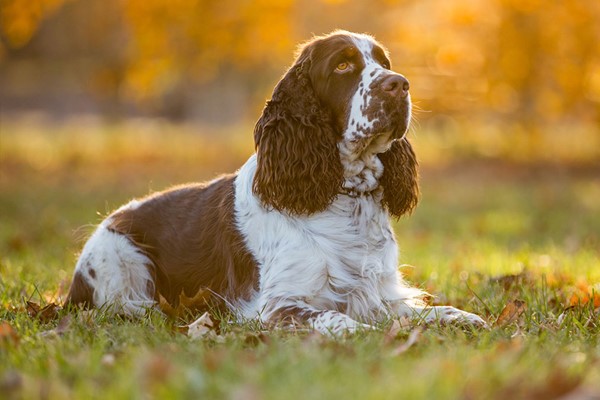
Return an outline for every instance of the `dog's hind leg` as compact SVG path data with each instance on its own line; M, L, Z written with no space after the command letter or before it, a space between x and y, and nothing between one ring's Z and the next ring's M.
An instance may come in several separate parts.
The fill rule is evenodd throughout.
M114 313L135 316L142 315L147 309L155 304L154 297L155 288L151 271L152 261L124 235L109 229L110 218L102 223L88 240L83 249L76 266L73 281L64 306L81 304L85 306L102 307Z

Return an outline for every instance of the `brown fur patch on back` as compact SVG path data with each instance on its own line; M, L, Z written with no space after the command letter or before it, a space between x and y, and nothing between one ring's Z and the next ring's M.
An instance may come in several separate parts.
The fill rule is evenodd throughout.
M228 300L249 299L253 288L257 288L258 271L254 259L246 248L242 237L235 225L234 206L234 185L235 175L229 175L209 184L196 184L177 187L151 196L143 200L136 208L124 209L110 217L112 221L109 227L112 231L126 235L137 247L153 261L156 291L155 298L160 294L170 303L177 306L181 292L188 297L194 297L200 290L207 289Z

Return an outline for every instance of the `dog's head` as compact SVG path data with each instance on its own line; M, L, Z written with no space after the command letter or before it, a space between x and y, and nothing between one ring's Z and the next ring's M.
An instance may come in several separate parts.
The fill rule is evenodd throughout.
M417 166L411 146L404 136L410 123L411 107L408 81L401 75L390 70L391 66L387 51L370 36L337 30L331 34L313 39L302 46L296 61L277 85L255 128L255 139L258 163L253 189L267 206L294 214L308 214L324 210L344 188L344 181L353 172L350 163L361 158L367 152L377 155L383 166L383 173L376 176L378 185L383 187L383 203L393 215L399 216L413 209L418 199Z

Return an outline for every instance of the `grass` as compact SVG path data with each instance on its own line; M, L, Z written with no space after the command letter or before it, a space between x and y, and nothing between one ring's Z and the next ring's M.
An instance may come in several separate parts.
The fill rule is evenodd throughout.
M26 299L43 305L64 296L79 248L100 217L130 198L180 182L213 178L217 173L235 170L252 151L248 128L236 130L229 136L216 131L200 136L190 134L191 127L159 129L145 126L121 127L108 131L88 129L82 136L74 126L23 131L23 125L3 124L0 151L0 311L0 343L0 398L78 399L83 398L160 398L305 399L358 398L375 399L402 398L453 399L558 398L565 393L600 396L600 325L593 301L578 306L575 300L593 296L600 279L600 175L598 169L530 162L526 164L479 160L445 162L442 166L426 156L422 171L422 201L414 215L395 223L406 278L435 295L434 303L451 304L479 314L493 323L507 304L519 298L528 308L515 322L495 325L488 331L429 325L408 350L395 355L395 351L408 340L412 327L404 327L395 336L388 333L390 322L379 331L333 340L306 333L277 332L263 333L255 324L233 325L221 321L220 334L196 341L176 331L177 323L154 313L139 321L124 320L102 314L74 313L56 333L60 318L47 320L31 317L26 311ZM413 141L420 155L431 140L431 136L421 132Z

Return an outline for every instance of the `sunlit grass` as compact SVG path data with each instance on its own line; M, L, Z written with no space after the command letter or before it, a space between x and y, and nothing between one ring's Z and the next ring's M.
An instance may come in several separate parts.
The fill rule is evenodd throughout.
M493 323L508 302L521 298L528 306L520 322L482 332L433 325L423 332L417 344L398 357L390 353L407 339L410 329L403 329L394 339L379 331L335 341L303 333L275 332L262 337L256 324L234 325L221 322L222 339L192 340L173 329L176 324L156 313L134 322L101 314L74 313L68 330L58 337L43 333L57 327L57 321L44 322L28 316L23 307L26 299L43 304L63 299L79 249L95 224L107 213L129 199L185 181L210 179L219 173L236 170L253 150L250 125L226 131L162 124L149 126L135 122L109 127L81 122L61 126L3 125L0 184L0 320L8 322L19 334L18 344L0 337L0 391L26 398L301 398L451 398L549 398L571 387L599 394L600 330L593 303L566 312L562 325L558 319L575 297L600 286L600 214L600 177L592 167L580 168L548 164L489 162L478 156L439 162L425 148L432 139L423 131L414 137L418 155L424 153L421 181L423 198L414 215L394 223L406 279L435 295L434 303L455 305L480 314ZM22 383L10 386L15 375Z

